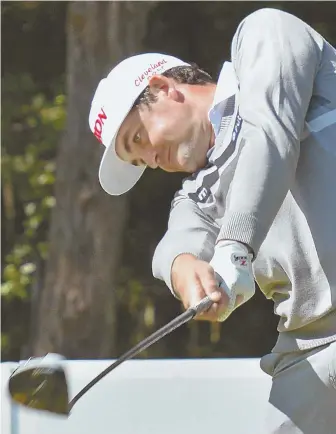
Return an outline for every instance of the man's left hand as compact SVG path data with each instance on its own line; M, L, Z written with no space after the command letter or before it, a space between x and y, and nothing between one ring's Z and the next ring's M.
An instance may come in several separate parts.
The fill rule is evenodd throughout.
M229 304L225 312L218 317L218 321L223 321L238 307L250 299L255 294L255 284L252 269L252 256L248 251L247 247L243 244L235 241L227 240L221 240L216 245L214 255L210 263L214 270L220 286L227 294L229 298Z

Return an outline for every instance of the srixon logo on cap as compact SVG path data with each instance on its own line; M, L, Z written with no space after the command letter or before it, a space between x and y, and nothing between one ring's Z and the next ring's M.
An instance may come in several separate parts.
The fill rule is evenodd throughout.
M95 137L99 140L100 143L102 143L102 139L101 137L103 129L104 121L107 120L107 116L104 111L103 108L101 108L94 125L94 129L93 133Z

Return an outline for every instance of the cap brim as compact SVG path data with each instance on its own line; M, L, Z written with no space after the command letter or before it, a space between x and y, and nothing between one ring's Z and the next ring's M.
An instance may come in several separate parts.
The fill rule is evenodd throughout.
M102 187L109 195L122 195L131 189L138 181L145 170L147 166L134 166L121 160L117 155L115 151L114 139L111 144L106 148L101 161L99 171L99 180Z

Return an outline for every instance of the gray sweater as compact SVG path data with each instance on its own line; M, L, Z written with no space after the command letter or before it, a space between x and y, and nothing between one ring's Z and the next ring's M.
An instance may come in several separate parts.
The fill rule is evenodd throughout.
M273 351L282 352L311 348L336 339L336 86L336 50L312 28L294 16L276 9L260 9L241 22L232 41L232 63L226 63L218 81L213 110L209 114L216 134L215 146L208 152L208 165L184 180L181 190L177 192L172 202L167 231L157 247L153 259L153 276L162 280L171 288L171 267L174 260L180 253L190 253L206 261L211 261L217 239L232 239L248 244L254 254L253 268L255 279L264 295L274 301L275 312L280 318L278 326L279 337Z

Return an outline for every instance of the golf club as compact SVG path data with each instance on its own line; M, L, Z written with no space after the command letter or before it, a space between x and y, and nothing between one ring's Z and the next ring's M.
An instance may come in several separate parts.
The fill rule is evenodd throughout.
M35 409L50 412L56 414L68 416L74 406L82 396L104 377L123 362L132 358L166 335L193 318L197 315L208 310L211 306L213 302L209 297L205 297L195 306L191 307L164 326L140 342L135 346L125 353L87 384L84 388L79 391L70 402L66 375L61 362L66 359L58 354L48 354L44 357L40 358L32 358L28 360L14 371L9 379L8 387L11 398L17 403Z

